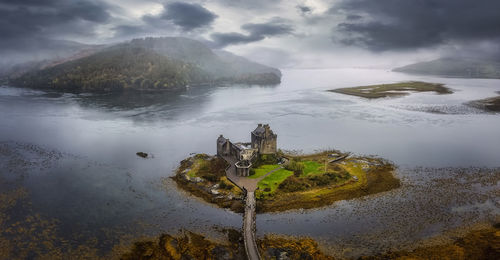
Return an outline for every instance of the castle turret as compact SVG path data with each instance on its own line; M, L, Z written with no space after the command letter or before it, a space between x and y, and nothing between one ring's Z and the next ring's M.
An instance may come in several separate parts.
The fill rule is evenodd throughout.
M277 151L277 135L273 133L268 124L263 125L259 123L257 127L251 134L251 142L252 148L256 148L260 154L275 154Z
M226 154L227 147L226 143L228 142L228 139L224 138L222 134L217 138L217 155L221 156Z

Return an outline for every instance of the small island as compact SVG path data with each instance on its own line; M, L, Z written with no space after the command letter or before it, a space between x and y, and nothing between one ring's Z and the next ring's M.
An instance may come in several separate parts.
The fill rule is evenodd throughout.
M416 81L411 81L407 82L404 82L389 84L372 85L366 86L362 86L347 88L341 88L330 90L328 91L332 92L361 97L369 99L373 99L391 97L399 97L408 95L412 92L434 92L438 94L452 94L453 92L448 88L444 87L444 85L439 83L431 83Z
M277 212L295 209L308 209L326 206L340 200L351 199L389 190L400 187L400 181L393 176L395 166L386 160L371 156L358 156L334 150L328 150L312 154L296 154L279 150L276 145L277 137L268 125L259 124L255 130L251 132L251 143L232 142L221 135L217 140L217 155L197 154L182 161L173 178L181 188L200 198L224 208L228 208L236 212L243 212L245 190L255 191L256 205L256 212Z
M392 175L396 167L387 161L379 158L366 156L352 156L348 153L330 150L308 155L301 155L283 152L277 148L277 136L267 124L258 124L257 128L251 132L251 142L233 142L221 135L216 139L217 155L198 154L181 161L181 164L173 178L181 188L207 201L243 214L243 226L242 231L245 250L248 259L255 260L261 259L262 252L260 252L256 237L256 213L269 212L276 212L294 209L307 209L325 206L339 200L350 199L398 188L401 182Z

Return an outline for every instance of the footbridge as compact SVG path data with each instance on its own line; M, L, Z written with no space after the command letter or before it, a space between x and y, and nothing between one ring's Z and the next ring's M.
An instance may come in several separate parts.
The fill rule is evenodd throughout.
M245 248L248 260L259 260L261 259L256 241L256 212L255 214L256 206L255 193L254 193L257 188L257 184L261 178L255 179L237 176L236 173L236 169L235 165L236 161L235 159L229 156L223 156L223 158L231 165L226 168L226 175L229 180L242 189L245 193L245 209L243 217L243 235Z

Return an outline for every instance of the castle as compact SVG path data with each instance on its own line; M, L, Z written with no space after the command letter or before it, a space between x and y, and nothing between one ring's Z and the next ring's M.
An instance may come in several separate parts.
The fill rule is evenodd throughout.
M256 160L258 155L267 154L275 154L277 151L277 135L273 133L268 124L258 124L257 128L251 132L251 143L233 143L222 135L219 136L217 140L217 155L226 158L228 158L233 161L236 168L236 174L240 176L249 176L250 170L252 163Z

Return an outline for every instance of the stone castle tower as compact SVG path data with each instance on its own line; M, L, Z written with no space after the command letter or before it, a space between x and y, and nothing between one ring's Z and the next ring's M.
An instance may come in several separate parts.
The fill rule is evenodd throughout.
M268 124L263 125L258 123L258 127L255 130L251 132L251 147L257 149L259 154L275 154L277 151L277 135L273 133Z

